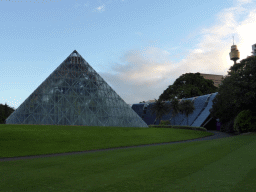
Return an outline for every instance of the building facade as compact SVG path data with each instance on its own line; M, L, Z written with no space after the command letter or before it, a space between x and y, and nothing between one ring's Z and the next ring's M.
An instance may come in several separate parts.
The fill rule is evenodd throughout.
M206 79L212 80L214 82L214 86L219 87L219 86L221 83L223 79L221 79L225 77L223 75L219 75L209 74L200 73L201 77L202 76Z
M213 104L213 100L219 92L215 92L217 93L213 93L205 95L189 98L180 99L179 102L183 100L191 100L194 104L195 109L194 109L193 113L188 116L188 119L185 114L179 113L175 116L173 118L172 111L172 110L167 114L162 116L162 120L170 120L171 125L187 126L198 127L203 127L209 130L216 130L216 124L217 120L212 118L210 115L210 108L211 110ZM140 103L138 104L133 104L132 108L143 120L147 125L149 125L153 124L156 118L156 114L152 114L151 109L154 104L155 103ZM160 121L158 119L155 124L159 125ZM170 101L166 101L166 103L170 103Z

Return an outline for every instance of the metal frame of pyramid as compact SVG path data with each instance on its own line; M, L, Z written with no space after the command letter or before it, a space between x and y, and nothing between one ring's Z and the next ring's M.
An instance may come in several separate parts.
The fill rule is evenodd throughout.
M39 124L43 125L47 124L54 125L76 125L99 126L139 127L148 127L147 125L137 114L104 80L83 58L75 49L50 75L6 120L6 124Z

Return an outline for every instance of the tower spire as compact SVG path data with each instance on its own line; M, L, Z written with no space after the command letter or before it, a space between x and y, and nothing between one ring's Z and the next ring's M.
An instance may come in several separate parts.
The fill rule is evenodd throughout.
M253 56L256 56L256 44L252 45L252 52Z
M229 59L234 61L234 64L236 64L236 61L240 58L240 54L239 50L238 50L236 45L234 45L234 35L233 38L233 45L231 47L231 52L229 53L230 57L231 58Z

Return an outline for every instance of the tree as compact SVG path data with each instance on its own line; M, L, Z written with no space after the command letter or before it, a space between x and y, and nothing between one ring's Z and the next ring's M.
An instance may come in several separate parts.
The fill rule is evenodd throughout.
M183 100L182 102L181 100L180 107L180 111L181 113L186 115L187 119L187 127L188 125L188 115L193 113L194 109L195 109L194 104L194 102L190 100Z
M223 83L219 86L218 95L214 98L213 102L212 109L210 109L210 116L216 119L219 119L223 126L225 132L234 132L233 126L234 124L234 120L239 113L244 110L251 110L254 114L256 111L255 107L256 105L256 57L252 56L240 61L240 63L235 64L230 67L230 71L228 71L228 74L222 82Z
M174 97L178 99L186 98L204 95L216 92L218 91L218 88L214 86L214 82L211 80L206 79L198 73L188 73L181 75L178 79L177 78L173 84L173 85L168 86L168 87L159 97L160 100L165 101L169 100Z
M5 118L4 113L5 112L1 109L3 108L0 108L0 124L4 123Z
M172 98L170 105L170 107L172 110L172 116L170 120L171 123L171 119L174 118L174 124L176 124L175 121L175 117L180 111L180 109L179 102L177 98Z
M9 109L8 108L7 103L5 103L4 108L4 115L6 119L8 117L8 113Z
M154 124L156 123L157 119L161 120L162 116L168 114L170 111L170 105L169 105L166 103L159 100L156 100L155 98L155 103L153 105L151 109L151 114L156 114L156 118L155 119Z
M244 133L245 132L252 131L256 131L256 115L254 114L249 110L243 110L243 111L239 113L237 117L235 118L234 127L235 131Z
M10 115L12 113L16 110L15 109L9 106L5 103L5 105L0 104L0 124L3 124L5 121Z

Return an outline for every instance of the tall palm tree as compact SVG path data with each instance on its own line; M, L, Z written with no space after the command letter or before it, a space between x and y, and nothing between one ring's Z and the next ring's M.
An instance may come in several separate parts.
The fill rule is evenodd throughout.
M183 100L182 102L181 100L180 107L180 111L183 115L185 112L185 114L187 118L187 127L188 125L188 115L193 113L194 109L195 109L194 105L194 101L188 100Z
M175 117L180 111L179 100L177 98L173 98L171 102L170 103L170 107L172 110L172 116L170 120L171 123L171 119L174 118L174 126L175 124Z
M156 100L155 98L155 103L153 105L151 109L151 114L156 114L156 117L154 123L155 124L158 118L159 120L163 117L161 116L168 114L170 111L170 105L160 100Z

